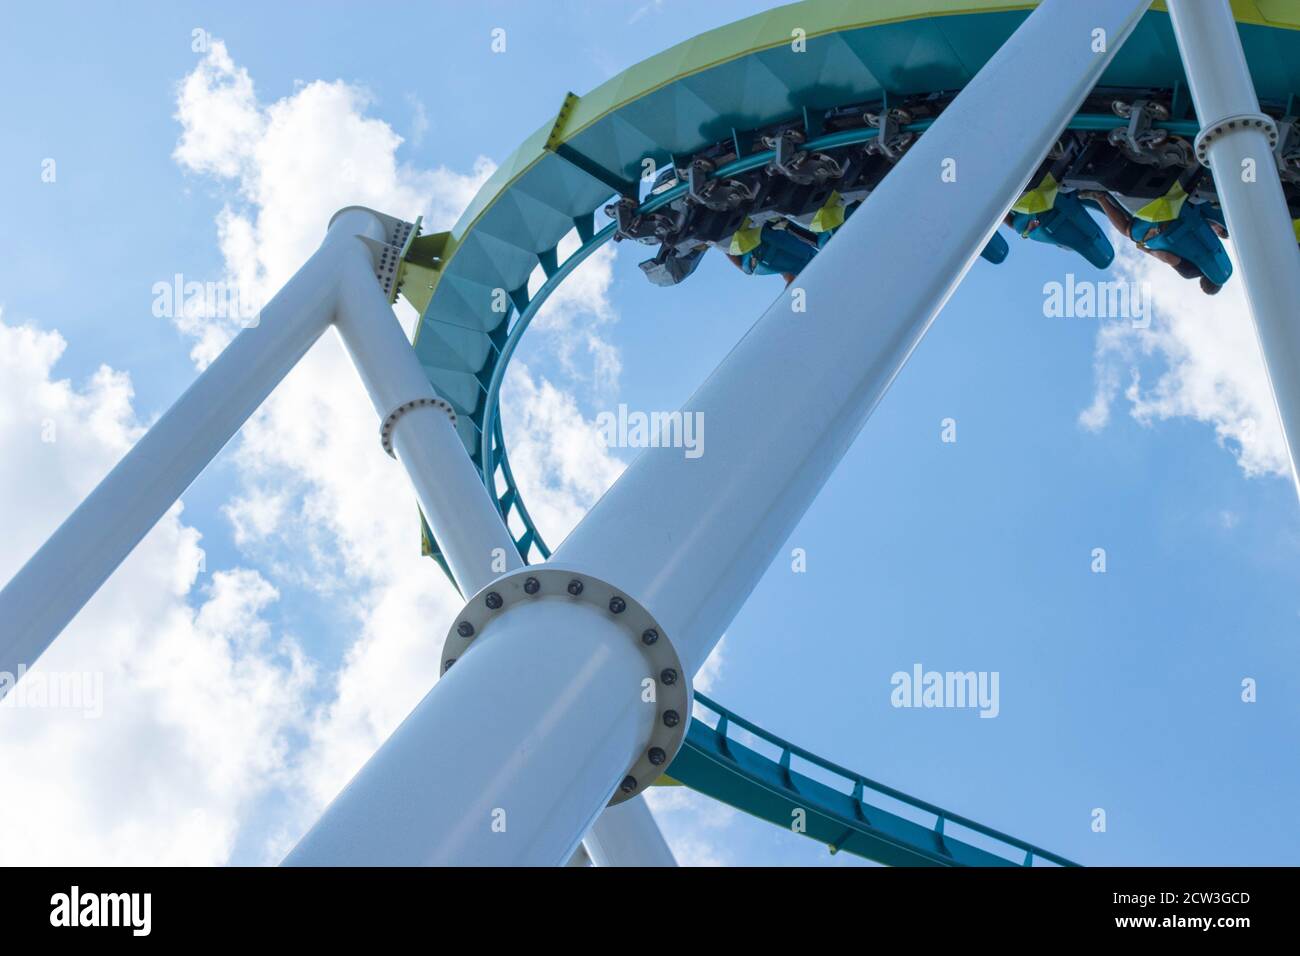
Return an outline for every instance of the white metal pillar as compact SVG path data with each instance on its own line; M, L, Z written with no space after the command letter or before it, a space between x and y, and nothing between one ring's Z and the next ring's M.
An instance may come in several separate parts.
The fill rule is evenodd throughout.
M1273 119L1262 114L1228 0L1168 0L1169 11L1201 128L1197 143L1198 158L1213 170L1215 186L1225 217L1281 424L1295 483L1300 494L1297 456L1300 452L1300 256L1273 154L1278 135Z
M340 236L361 224L359 217L349 217L327 236L322 246L259 314L257 325L242 330L219 356L125 456L0 592L0 671L18 673L17 664L31 665L312 345L331 321L337 281L336 264Z
M619 624L596 613L589 605L554 600L505 607L471 653L449 670L342 792L284 862L290 865L557 865L569 860L583 835L613 793L631 758L648 737L654 712L640 700L645 665ZM484 672L499 679L484 683Z
M384 447L403 463L461 592L472 595L499 573L523 566L516 547L455 432L451 408L436 396L379 287L371 243L390 242L384 217L357 206L336 213L321 248L259 314L258 323L242 332L110 473L0 593L0 672L21 673L20 663L30 666L333 321L350 353L380 418ZM632 858L634 840L645 838L644 858L661 864L666 847L646 807L603 825L606 841L619 849L605 858Z
M436 395L376 279L370 249L358 242L340 265L342 274L335 325L351 356L380 419L386 446L404 465L451 572L462 594L472 595L501 573L522 567L523 562L503 520L456 433L451 406ZM376 509L387 507L389 502L376 502Z
M555 553L548 565L605 580L653 613L689 675L700 666L944 304L1147 6L1150 0L1045 0L974 78L786 293L769 309L687 404L683 412L704 416L707 439L701 457L686 459L681 448L644 451ZM647 661L619 617L557 595L522 601L513 594L469 649L332 804L285 862L308 865L422 863L563 864L658 728L640 699ZM801 295L807 311L793 312L794 295ZM478 614L481 594L466 607ZM504 811L505 831L492 828Z
M593 864L599 867L674 867L677 862L661 833L643 796L639 795L622 803L606 808L596 820L584 841L584 845Z
M242 331L55 532L0 593L0 671L18 674L20 664L30 666L335 319L384 422L386 438L409 472L424 510L458 583L469 594L491 579L495 548L504 550L503 567L516 569L521 563L513 542L421 369L378 285L370 242L386 242L386 225L373 211L351 206L335 216L321 247L259 314L258 324Z
M573 854L570 858L566 866L571 867L589 867L595 865L586 849L584 844L580 844Z
M392 423L387 442L404 465L437 532L440 547L461 593L473 595L502 573L522 568L522 561L506 527L489 498L456 433L449 416L435 394L378 285L367 250L360 246L347 265L348 275L340 287L335 326L348 349L381 420ZM602 812L587 837L589 861L598 866L672 866L676 863L645 802L638 798Z

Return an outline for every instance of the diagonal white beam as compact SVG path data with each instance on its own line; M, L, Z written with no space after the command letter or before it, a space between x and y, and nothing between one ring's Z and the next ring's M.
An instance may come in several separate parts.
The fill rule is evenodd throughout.
M597 819L584 840L584 845L593 864L599 867L674 867L677 862L661 833L653 815L643 796L638 796L632 799L605 809Z
M420 501L459 585L469 594L481 587L500 567L515 568L522 564L507 530L426 378L378 284L371 244L387 241L385 222L370 210L351 206L335 216L320 248L259 314L257 323L239 334L0 591L0 672L18 674L31 667L54 639L335 319L382 419L409 401L416 406L393 420L390 442L409 473Z
M548 562L607 582L648 609L690 674L701 664L814 498L979 252L1146 8L1150 0L1045 0L998 51L785 294L762 317L686 405L684 413L703 415L707 438L702 457L686 459L679 448L643 451ZM285 862L306 865L415 863L557 865L569 859L583 834L646 750L656 713L638 701L647 667L637 640L598 607L559 595L520 600L506 606L325 812ZM816 383L816 388L783 387L790 380ZM806 302L806 313L791 309L796 294Z
M466 595L474 594L499 574L522 567L523 562L505 524L455 430L452 407L437 396L378 283L369 250L357 242L341 263L335 326L351 356L384 427L391 452L403 463L457 586ZM391 506L391 502L375 501L376 511Z

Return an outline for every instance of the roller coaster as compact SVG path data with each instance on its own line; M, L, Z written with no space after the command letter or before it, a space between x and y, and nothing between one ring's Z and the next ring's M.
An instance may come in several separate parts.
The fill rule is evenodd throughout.
M503 163L450 232L412 238L399 264L395 288L421 312L414 347L434 387L456 407L459 435L508 522L524 561L545 561L552 552L532 519L509 463L498 410L508 363L533 319L573 270L607 241L643 243L659 247L640 267L659 285L684 281L709 247L720 247L748 221L782 217L806 224L831 201L850 209L865 199L1027 15L1000 2L922 3L804 3L778 9L702 35L620 74L585 96L567 95L555 116ZM810 839L884 863L936 865L1069 864L1067 860L836 767L697 695L717 728L696 719L666 777L787 829L794 809L806 807L816 822L803 831ZM1158 200L1180 181L1221 220L1212 173L1197 162L1192 143L1199 130L1167 15L1153 10L1145 16L1026 188L1031 193L1049 177L1068 191L1102 190L1147 202ZM1263 106L1282 130L1277 154L1290 216L1300 221L1300 14L1237 2L1234 8ZM791 772L792 754L844 778L845 793ZM782 751L776 762L727 738L727 727L741 727ZM872 793L900 800L928 825L869 806ZM993 839L994 850L978 849L951 836L954 823ZM422 551L443 564L436 538L422 521ZM806 58L788 56L791 38L806 30ZM580 242L561 262L558 245L572 232ZM984 259L999 263L1007 253L1004 244L986 250Z
M407 469L420 503L423 551L440 565L467 601L443 641L441 679L288 856L286 864L562 864L603 819L651 785L682 785L839 851L895 866L1073 866L1069 860L817 756L693 691L691 679L975 258L997 265L1011 252L998 227L1068 248L1103 269L1114 254L1092 214L1118 202L1143 224L1128 237L1215 292L1231 270L1212 271L1217 231L1229 230L1291 451L1300 448L1300 249L1300 8L1289 0L1041 0L803 0L700 35L628 69L584 96L566 94L555 113L497 168L450 231L426 235L413 223L355 206L336 212L320 249L264 309L259 329L242 331L0 593L0 671L33 662L326 328L335 327L350 352L380 419L381 446ZM557 288L609 241L655 247L639 268L655 286L684 283L713 249L750 271L783 273L789 286L690 401L718 436L699 462L642 453L554 553L533 521L510 465L499 412L503 380L522 337ZM853 264L892 255L910 281L876 284L873 316L860 316L866 281ZM1202 258L1153 242L1188 209L1206 229ZM810 251L797 267L759 261L767 229L798 235ZM764 384L786 373L792 357L821 373L818 384L771 404ZM391 313L399 295L419 312L413 349ZM818 303L791 329L791 296L807 285ZM960 155L963 177L936 193L936 176ZM509 840L488 825L510 812Z

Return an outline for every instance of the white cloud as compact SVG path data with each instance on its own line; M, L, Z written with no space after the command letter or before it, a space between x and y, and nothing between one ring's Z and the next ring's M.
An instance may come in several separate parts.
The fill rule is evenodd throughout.
M412 145L418 146L423 140L432 125L424 101L415 92L407 92L405 99L411 110L410 139Z
M617 314L608 297L613 280L614 245L606 244L583 261L543 305L529 331L534 339L540 339L549 353L555 356L568 376L599 391L608 391L616 385L621 371L621 360L617 349L603 337L604 326L616 322ZM580 243L575 232L569 232L559 244L558 253L562 262ZM584 348L592 370L588 372L576 361L579 344ZM531 295L540 285L540 273L535 272L529 288Z
M621 473L625 465L602 446L594 420L584 419L574 397L543 378L535 377L529 366L518 360L511 367L502 389L503 428L511 469L524 494L527 508L546 541L554 548Z
M736 862L726 846L726 830L736 818L738 811L728 805L681 786L648 787L644 796L680 866L719 866L732 865Z
M396 153L403 140L387 122L365 115L372 98L363 88L340 81L314 81L303 85L289 97L263 105L246 70L235 63L219 39L179 86L176 117L183 129L173 157L184 169L223 181L234 188L229 202L218 218L218 237L230 278L249 302L265 303L318 247L331 214L346 205L365 205L407 219L423 213L430 231L447 228L492 171L491 161L481 157L468 174L444 168L422 170L400 162ZM194 357L202 365L212 360L237 328L201 316L181 329L199 338Z
M1167 266L1126 246L1117 257L1116 270L1131 281L1150 284L1151 327L1140 330L1127 321L1109 324L1099 331L1096 348L1096 390L1092 404L1079 415L1082 426L1096 430L1105 426L1125 379L1129 383L1123 392L1130 414L1143 425L1183 416L1211 425L1220 444L1231 450L1246 476L1289 475L1283 438L1239 274L1216 296L1204 296L1196 282L1182 279ZM1143 383L1143 368L1153 360L1160 366L1153 383Z
M637 8L628 20L628 24L634 24L649 14L662 12L664 4L664 0L650 0Z
M725 657L724 650L726 635L724 634L701 666L694 679L694 689L710 694L714 685L720 677Z
M217 42L184 81L178 92L178 117L203 112L203 123L187 125L174 153L175 158L189 168L228 177L236 175L249 158L264 129L265 120L259 111L249 106L256 101L251 78L245 69L236 67L223 43Z
M298 720L312 672L291 638L273 638L262 613L276 600L276 591L255 571L239 569L200 575L199 533L182 522L177 505L159 523L39 661L46 674L89 674L102 685L101 716L87 720L87 709L51 709L17 706L23 694L16 689L0 713L0 761L6 783L0 790L0 817L22 825L5 827L0 862L31 864L221 863L227 859L242 821L255 801L271 786ZM128 376L103 366L80 388L52 374L66 343L57 333L0 323L0 460L23 464L0 471L0 499L7 501L6 534L0 541L0 579L8 579L141 433ZM197 589L197 608L186 600Z
M287 503L287 494L268 491L257 495L239 496L231 500L222 510L234 529L235 543L242 547L267 537L279 529Z

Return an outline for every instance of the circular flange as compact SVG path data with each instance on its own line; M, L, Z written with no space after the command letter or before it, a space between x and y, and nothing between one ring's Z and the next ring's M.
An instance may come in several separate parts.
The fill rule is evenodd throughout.
M653 616L634 598L592 575L547 565L522 568L499 577L474 595L453 623L444 642L440 673L444 673L471 648L499 612L530 600L566 600L591 605L598 613L618 624L646 662L647 679L653 682L655 717L650 739L625 774L608 805L613 805L632 798L660 777L675 757L685 737L693 701L691 682L670 640Z
M1270 151L1277 147L1278 139L1278 131L1275 121L1270 117L1261 113L1244 113L1227 116L1204 127L1196 138L1194 145L1197 160L1201 165L1209 167L1209 147L1216 141L1229 133L1244 130L1254 130L1265 133L1268 139Z
M392 436L396 423L401 416L418 407L433 406L442 409L448 416L454 428L457 418L454 408L446 401L437 397L426 397L405 402L390 411L381 424L381 443L386 453L391 457L396 457L392 445Z

